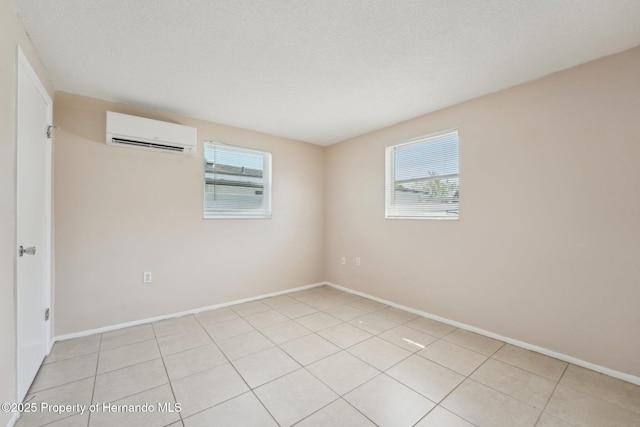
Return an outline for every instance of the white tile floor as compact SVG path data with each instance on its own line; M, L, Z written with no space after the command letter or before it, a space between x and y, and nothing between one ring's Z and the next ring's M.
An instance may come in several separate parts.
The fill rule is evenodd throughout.
M178 318L56 343L29 391L28 400L40 409L42 404L95 404L99 410L84 413L40 411L23 414L16 426L234 426L492 426L640 426L640 387L629 383L403 311L325 286ZM130 404L134 412L115 412L114 408L127 409ZM181 404L181 411L166 411L177 403Z

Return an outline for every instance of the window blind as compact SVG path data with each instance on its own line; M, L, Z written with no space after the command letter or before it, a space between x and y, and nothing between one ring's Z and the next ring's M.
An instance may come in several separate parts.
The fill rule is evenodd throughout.
M267 218L271 217L271 153L207 141L204 145L204 218L242 218L256 217Z
M436 218L457 219L459 212L459 156L458 149L459 143L457 130L419 138L387 147L385 155L386 161L386 190L385 201L387 218Z

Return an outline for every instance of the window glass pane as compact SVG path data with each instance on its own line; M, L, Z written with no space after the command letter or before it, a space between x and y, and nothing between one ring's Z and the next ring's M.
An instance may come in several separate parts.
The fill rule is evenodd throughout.
M270 153L207 142L205 146L205 192L204 197L205 217L270 217Z
M397 217L420 218L458 218L459 195L458 156L458 138L457 131L439 135L421 138L410 142L388 147L386 153L386 217L391 218Z

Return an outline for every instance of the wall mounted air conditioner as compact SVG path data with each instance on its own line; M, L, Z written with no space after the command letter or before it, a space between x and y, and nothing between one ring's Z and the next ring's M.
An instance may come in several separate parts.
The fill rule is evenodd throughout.
M106 124L106 144L160 151L183 153L195 153L197 145L197 129L192 127L161 121L107 111Z

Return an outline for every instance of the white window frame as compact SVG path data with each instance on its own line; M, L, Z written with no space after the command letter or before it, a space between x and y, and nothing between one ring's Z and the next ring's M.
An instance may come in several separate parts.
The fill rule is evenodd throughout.
M455 135L457 142L457 173L446 176L449 177L455 177L458 181L458 192L459 190L459 168L460 164L459 153L460 141L457 128L423 136L399 143L388 145L385 149L385 219L424 219L455 220L459 219L459 195L454 209L447 210L444 203L442 211L435 211L432 209L428 209L426 203L423 210L416 210L416 204L406 204L396 203L396 193L395 188L396 184L395 157L396 151L414 145L420 145L427 144L447 138Z
M272 217L271 199L272 187L272 156L271 152L243 147L206 140L203 146L203 219L242 219L259 218L268 219ZM263 191L262 206L257 209L246 209L241 208L233 209L207 209L206 192L206 188L207 174L206 170L207 164L206 150L207 146L236 152L262 156L263 160Z

